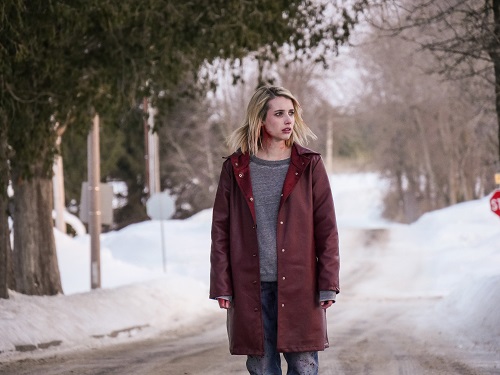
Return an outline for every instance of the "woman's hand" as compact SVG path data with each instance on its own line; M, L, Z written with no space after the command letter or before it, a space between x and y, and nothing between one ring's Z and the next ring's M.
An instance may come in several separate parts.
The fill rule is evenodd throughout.
M220 298L218 298L219 307L222 309L229 309L231 305L230 301L226 299Z
M333 302L334 301L330 300L328 301L321 301L320 306L321 304L321 308L326 310L328 308L331 306L332 306Z

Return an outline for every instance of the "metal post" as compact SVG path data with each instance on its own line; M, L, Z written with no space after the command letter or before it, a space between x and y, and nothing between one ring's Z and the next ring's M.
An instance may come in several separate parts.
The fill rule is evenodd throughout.
M92 127L88 137L87 145L88 149L88 191L89 213L88 217L91 248L91 289L101 288L100 261L100 233L101 229L100 192L100 161L99 138L99 117L97 113L93 119Z

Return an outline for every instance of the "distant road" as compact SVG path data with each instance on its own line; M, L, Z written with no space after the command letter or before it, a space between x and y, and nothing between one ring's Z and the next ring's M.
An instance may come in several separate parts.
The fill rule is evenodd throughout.
M320 375L487 375L500 374L500 355L498 345L492 342L490 347L476 345L460 334L460 329L444 320L436 318L433 308L440 300L441 296L392 296L377 289L367 295L366 290L386 269L392 253L383 247L389 235L382 230L367 231L359 237L359 233L351 234L364 241L365 246L350 250L344 270L343 289L337 303L328 310L329 334L331 347L320 354ZM176 338L162 337L95 349L0 364L0 375L65 375L69 374L110 375L205 375L246 374L244 356L229 356L225 325L225 314L221 311L217 315L190 330L191 334ZM407 277L392 282L412 284L418 281L409 272ZM417 274L420 266L415 260L413 271Z

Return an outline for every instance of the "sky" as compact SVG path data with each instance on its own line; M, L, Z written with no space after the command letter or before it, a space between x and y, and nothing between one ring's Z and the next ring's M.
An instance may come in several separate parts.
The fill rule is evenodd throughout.
M58 259L65 294L56 296L27 296L12 292L10 300L0 300L0 361L84 348L93 348L134 339L153 337L165 331L181 329L220 312L216 302L208 299L211 210L207 209L186 220L147 221L101 235L101 267L102 289L90 290L90 260L89 237L85 233L73 238L55 230ZM359 294L373 295L373 289L386 298L437 296L436 311L475 332L481 340L496 340L500 335L500 299L495 295L500 289L500 218L491 212L488 197L425 214L415 223L408 225L393 223L381 218L381 200L388 183L374 173L334 174L330 176L339 227L341 255L341 279L363 261L358 252L349 251L363 246L371 256L381 249L382 240L384 255L383 272L360 281L348 290ZM337 303L342 303L343 293L337 297Z

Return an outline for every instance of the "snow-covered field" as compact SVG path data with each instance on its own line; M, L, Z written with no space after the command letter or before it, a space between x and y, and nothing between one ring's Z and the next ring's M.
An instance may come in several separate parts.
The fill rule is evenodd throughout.
M216 302L208 300L211 210L206 210L185 221L171 220L163 222L167 272L163 273L161 222L153 221L132 225L119 231L103 234L101 252L102 274L102 289L90 291L90 256L88 235L73 238L55 231L61 275L65 295L50 297L30 297L14 293L10 300L0 300L0 361L47 354L51 352L94 347L171 332L187 329L200 321L220 312ZM500 286L500 219L490 212L488 198L461 204L427 214L412 225L394 224L380 218L380 201L386 185L376 174L334 174L331 178L340 232L342 274L353 283L345 286L338 298L338 303L355 295L381 299L402 298L436 298L435 319L446 319L448 325L462 327L462 332L480 342L497 342L500 337L500 300L497 296ZM368 258L379 257L383 271L372 275L368 272L355 278L349 274Z

